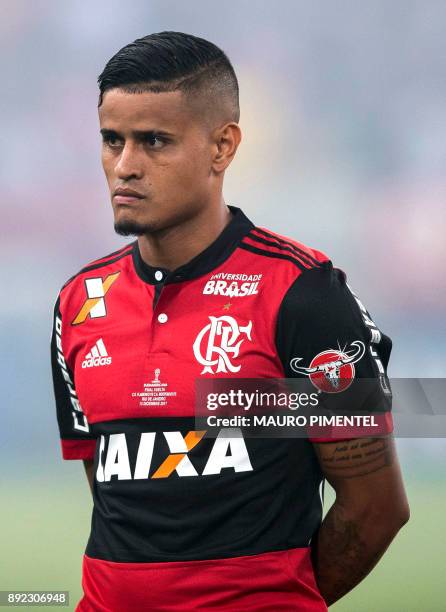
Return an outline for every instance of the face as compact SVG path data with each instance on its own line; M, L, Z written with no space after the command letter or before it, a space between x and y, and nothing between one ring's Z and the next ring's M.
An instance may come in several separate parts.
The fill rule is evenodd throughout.
M106 92L99 110L99 118L102 137L102 163L110 191L116 231L120 233L141 235L166 229L193 217L208 203L215 185L212 169L215 144L212 139L212 130L191 108L181 91L157 93L127 93L119 89L113 89Z

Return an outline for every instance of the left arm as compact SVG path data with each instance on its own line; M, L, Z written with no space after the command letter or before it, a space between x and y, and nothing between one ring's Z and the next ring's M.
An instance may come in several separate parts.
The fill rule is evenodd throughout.
M313 560L317 583L327 605L331 605L356 586L376 565L399 530L409 520L409 507L403 484L394 441L392 435L380 438L363 438L314 445L324 476L336 491L336 499L322 523L313 546Z
M312 542L313 563L319 590L329 606L356 586L374 567L409 516L409 510L392 436L382 437L359 438L346 441L337 441L332 438L310 437L317 454L323 475L336 491L336 500L326 516ZM363 345L364 353L354 363L351 383L341 394L335 385L320 397L320 406L333 414L354 408L351 413L368 414L380 413L380 433L390 433L393 427L390 412L392 398L386 372L392 345L391 339L380 331L359 298L352 293L346 282L346 275L328 260L299 275L284 296L278 313L276 343L286 377L305 377L313 359L328 351L338 356L354 342ZM303 368L296 370L291 365L296 358ZM336 377L342 379L341 368ZM362 384L359 379L367 379Z

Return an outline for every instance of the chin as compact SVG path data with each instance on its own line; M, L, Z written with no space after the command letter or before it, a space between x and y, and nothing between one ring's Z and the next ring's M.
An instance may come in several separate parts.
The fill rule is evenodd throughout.
M114 227L116 233L123 236L141 236L141 235L154 233L162 229L162 223L158 220L141 220L133 218L129 215L123 214L115 218Z
M143 226L135 222L126 220L127 221L120 221L114 223L114 229L117 234L123 236L139 236L145 234L146 232Z
M142 214L139 219L136 211L125 209L118 210L118 214L115 214L114 230L120 235L127 236L139 236L159 233L186 222L194 215L194 207L186 207L182 210L163 210L164 214L157 217L155 215L145 218Z

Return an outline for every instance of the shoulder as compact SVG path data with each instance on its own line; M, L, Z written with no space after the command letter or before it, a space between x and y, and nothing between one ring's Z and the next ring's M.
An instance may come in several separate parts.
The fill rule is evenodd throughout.
M369 324L374 326L368 312L348 285L346 272L334 266L330 260L326 260L319 266L306 271L298 276L289 286L283 298L279 313L279 320L285 331L295 326L299 328L301 334L316 333L327 338L334 332L342 335L343 330L355 330L357 337L368 336L369 332Z
M321 267L324 263L329 261L329 257L321 251L311 247L289 237L277 233L263 227L256 226L243 238L240 247L255 254L273 259L275 265L287 266L291 263L301 272L312 269Z
M124 262L124 258L132 255L134 244L133 242L113 252L91 261L87 263L77 272L70 277L63 285L61 289L61 292L82 279L91 272L98 271L98 277L102 276L107 273L107 268L113 266L114 263L118 265L114 267L119 267L119 262Z
M328 259L320 264L300 274L289 286L282 303L283 310L310 316L314 316L316 312L323 313L334 308L349 308L354 299L347 282L347 274L342 270L333 266L332 261Z
M246 235L239 246L254 257L262 258L262 268L269 272L273 280L274 289L276 294L280 294L281 310L296 312L296 308L310 308L315 301L321 301L329 293L333 293L336 287L344 286L346 282L346 276L344 272L333 267L332 261L325 252L292 238L259 226L254 226Z
M249 244L263 252L266 255L282 255L285 257L290 257L301 263L306 268L312 268L329 259L327 255L321 251L287 236L283 236L264 227L255 226L244 239L243 244Z
M129 257L132 257L134 243L131 243L109 254L86 263L82 268L68 279L62 286L59 292L55 308L61 312L65 310L66 306L72 299L76 299L81 293L84 298L86 283L89 283L88 293L92 298L104 295L104 291L116 280Z
M347 282L347 276L344 271L334 266L329 256L323 251L303 243L295 239L272 231L264 227L256 226L245 236L240 246L250 252L270 259L276 283L280 284L284 279L284 292L281 307L282 311L292 311L294 315L298 312L309 313L318 308L330 308L334 303L343 305L351 300L351 294Z

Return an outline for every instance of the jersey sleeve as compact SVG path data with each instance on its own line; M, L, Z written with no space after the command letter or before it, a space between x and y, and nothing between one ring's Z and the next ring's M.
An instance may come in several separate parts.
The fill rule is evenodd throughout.
M308 430L310 441L323 442L369 435L390 433L393 429L391 414L392 395L387 370L392 344L391 339L379 330L361 301L348 286L345 273L327 261L322 266L303 272L289 288L282 302L278 313L276 343L279 355L287 378L305 378L310 380L318 395L320 408L332 414L369 415L363 427L315 427Z
M96 445L96 440L90 431L89 425L80 405L76 391L74 376L66 360L63 347L63 321L60 309L60 295L55 304L52 336L51 341L51 357L52 375L58 425L63 459L93 459Z

